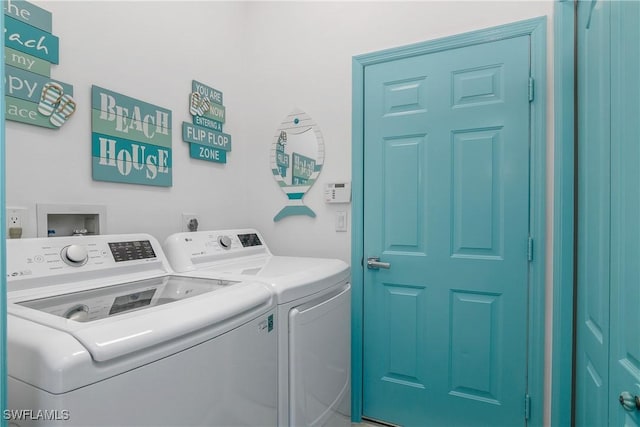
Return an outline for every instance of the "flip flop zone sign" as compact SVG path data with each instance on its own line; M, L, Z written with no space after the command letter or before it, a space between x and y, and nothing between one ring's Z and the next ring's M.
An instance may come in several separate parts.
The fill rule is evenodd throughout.
M172 154L171 111L94 85L92 89L92 170L93 180L168 187L172 185Z
M192 116L192 123L183 122L182 127L183 141L190 144L190 157L216 163L227 163L227 152L231 151L231 135L222 132L226 114L226 110L223 104L223 93L193 79L191 93L189 97L189 111Z
M76 104L72 97L73 93L73 85L51 79L51 64L59 64L59 39L52 34L52 13L23 0L7 0L3 2L5 24L4 31L5 57L5 118L10 120L48 128L57 129L62 126L75 110Z

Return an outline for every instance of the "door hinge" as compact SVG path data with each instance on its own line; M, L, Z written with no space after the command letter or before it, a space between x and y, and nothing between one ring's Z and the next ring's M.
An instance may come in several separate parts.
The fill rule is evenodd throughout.
M525 402L524 400L525 406L525 420L529 420L530 418L531 404L531 400L529 395L527 394L525 394Z
M528 238L527 249L527 255L528 261L533 261L533 239L530 235Z
M530 101L531 103L534 99L534 94L535 90L534 79L533 77L529 77L528 88L529 103Z

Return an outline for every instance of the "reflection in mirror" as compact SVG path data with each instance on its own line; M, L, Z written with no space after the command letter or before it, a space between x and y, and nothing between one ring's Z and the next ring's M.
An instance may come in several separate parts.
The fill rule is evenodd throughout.
M275 134L271 152L271 164L272 172L278 184L288 197L288 204L273 218L275 222L287 216L294 215L307 215L315 218L315 213L309 208L303 204L302 199L304 195L314 183L321 170L324 159L324 145L322 135L318 127L309 115L298 109L294 109L283 121Z

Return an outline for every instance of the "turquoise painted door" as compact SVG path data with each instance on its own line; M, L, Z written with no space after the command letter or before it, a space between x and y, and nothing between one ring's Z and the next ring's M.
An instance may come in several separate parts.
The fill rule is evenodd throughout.
M640 426L640 26L640 1L616 2L611 4L612 30L612 91L611 138L612 144L611 161L611 199L611 238L611 301L610 322L611 358L610 366L611 386L608 402L611 408L609 426ZM631 400L630 406L625 410L619 401L620 394Z
M576 425L640 426L640 254L640 112L640 2L594 1L578 3L578 118L579 122L578 157L578 294L577 321L578 335L576 357Z
M576 367L576 407L575 420L577 426L606 426L608 418L609 348L609 320L610 192L610 48L609 2L602 2L595 7L595 2L578 2L578 107L577 111L579 127L578 163L579 183L577 187L578 207L578 222L577 278L578 282L577 301L578 305L576 326L577 334Z
M365 68L364 239L365 266L369 257L377 257L390 268L365 269L364 298L363 416L406 426L525 425L525 397L527 390L527 336L529 201L529 39L528 35L371 65Z

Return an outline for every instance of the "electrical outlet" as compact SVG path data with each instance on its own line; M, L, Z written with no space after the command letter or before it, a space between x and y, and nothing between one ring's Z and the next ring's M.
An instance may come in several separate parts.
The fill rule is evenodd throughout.
M196 231L200 228L201 224L200 216L198 214L188 213L182 213L182 232Z
M6 208L6 228L7 236L10 236L9 229L22 229L20 235L24 235L24 228L26 225L27 208Z

